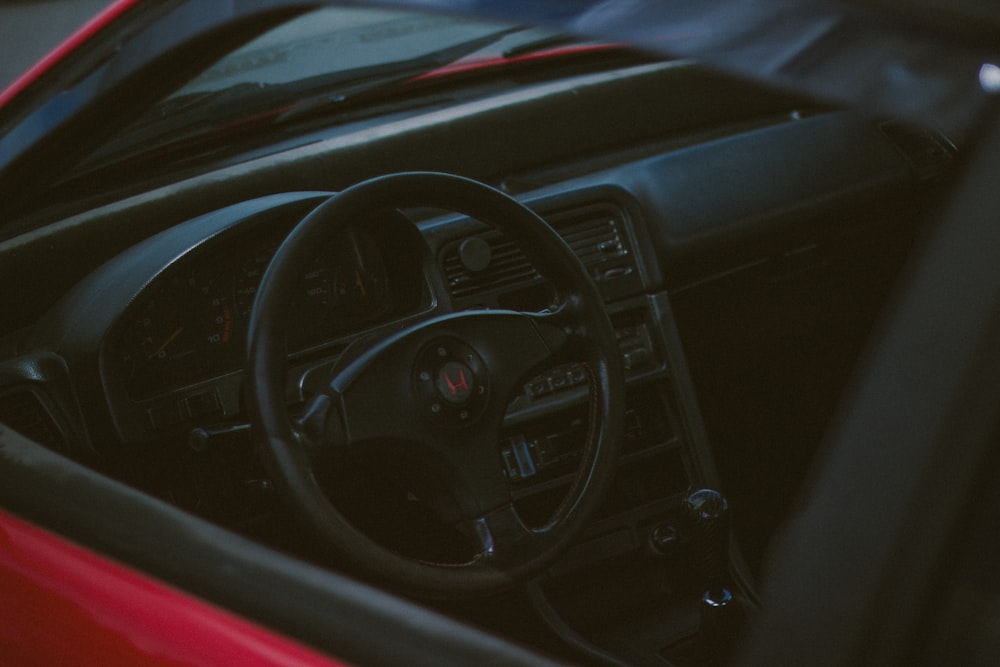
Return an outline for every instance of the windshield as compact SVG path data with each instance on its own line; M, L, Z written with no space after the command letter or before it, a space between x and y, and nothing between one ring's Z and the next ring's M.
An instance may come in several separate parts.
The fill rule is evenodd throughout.
M153 154L158 147L232 138L232 134L283 124L322 112L329 115L355 109L401 89L427 83L435 78L428 75L457 64L504 60L514 62L526 52L546 49L569 40L555 33L511 24L380 9L329 7L310 11L264 33L220 59L145 112L114 139L78 166L77 174L117 162L128 155Z
M176 98L191 94L217 91L241 84L252 84L260 87L305 82L313 78L361 71L374 66L396 63L402 64L467 42L479 47L478 39L497 38L510 31L513 26L459 19L453 17L396 12L387 10L331 7L312 11L268 32L221 59L171 96Z

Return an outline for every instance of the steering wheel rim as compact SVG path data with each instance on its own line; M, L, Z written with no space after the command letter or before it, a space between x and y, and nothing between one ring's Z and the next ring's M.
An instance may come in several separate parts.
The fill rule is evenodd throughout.
M544 569L572 542L597 507L613 475L623 428L624 378L615 335L598 290L577 257L558 234L530 209L495 189L467 178L431 172L410 172L375 178L345 189L317 207L296 226L276 252L262 280L250 317L248 349L249 404L256 437L273 481L294 512L340 556L377 579L417 594L452 597L495 593ZM552 347L561 348L560 332L578 346L590 385L590 419L580 467L567 495L548 522L539 528L526 528L510 502L495 499L468 512L482 547L476 557L465 563L441 564L412 559L382 546L354 527L327 497L315 475L314 463L284 401L287 371L286 310L303 262L317 245L345 231L351 222L383 209L442 208L491 224L519 243L527 256L564 298L558 312L546 315L493 311L452 314L432 319L379 343L335 378L329 394L321 397L322 422L347 423L352 388L378 370L415 356L414 349L427 350L427 340L439 341L456 331L489 339L485 331L500 331L485 347L503 348L502 338L531 338L539 359ZM489 391L479 385L485 404L482 429L497 432L473 465L485 466L494 449L499 476L499 424L510 395L493 396L514 390L514 385L489 366L511 351L502 353L487 353L488 363L473 363L471 355L461 358L463 369L494 382ZM420 428L446 441L461 441L462 425L427 424L416 418ZM471 448L443 445L437 450L446 458ZM501 556L494 552L494 541L509 542Z

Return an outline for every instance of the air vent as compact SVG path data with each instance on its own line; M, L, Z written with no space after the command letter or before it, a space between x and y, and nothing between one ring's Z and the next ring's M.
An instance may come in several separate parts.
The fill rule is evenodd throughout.
M628 254L628 247L623 237L621 227L622 214L617 208L597 206L554 217L549 221L560 234L586 266L591 267L620 258Z
M631 267L629 248L623 228L623 214L617 207L601 204L553 215L548 220L598 280L605 274L605 268L625 264ZM462 260L459 252L462 242L455 243L446 250L443 257L443 268L452 296L459 301L510 288L524 285L541 280L541 276L515 244L496 230L477 235L490 246L491 259L487 267L480 271L470 270Z
M491 261L485 270L473 272L467 269L459 258L459 243L445 253L443 261L445 276L453 297L459 299L478 295L502 288L524 284L541 279L539 274L517 246L499 232L492 231L478 235L489 244L491 252Z
M0 422L28 438L38 443L54 449L64 449L66 444L63 434L40 398L34 391L27 389L19 389L0 395Z

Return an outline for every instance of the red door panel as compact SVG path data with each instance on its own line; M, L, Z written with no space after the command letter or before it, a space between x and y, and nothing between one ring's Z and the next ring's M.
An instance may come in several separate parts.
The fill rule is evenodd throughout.
M244 667L282 666L295 667L335 667L343 665L294 642L75 545L0 511L0 662L5 665L116 665L170 667L237 665Z

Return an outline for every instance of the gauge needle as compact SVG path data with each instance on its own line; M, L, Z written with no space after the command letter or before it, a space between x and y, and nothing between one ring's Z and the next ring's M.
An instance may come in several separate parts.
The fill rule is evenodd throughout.
M367 297L367 291L364 285L363 279L360 273L357 269L355 272L356 278L356 284L360 291L362 298Z
M161 352L183 332L184 328L185 327L181 326L176 329L149 357L154 357Z

